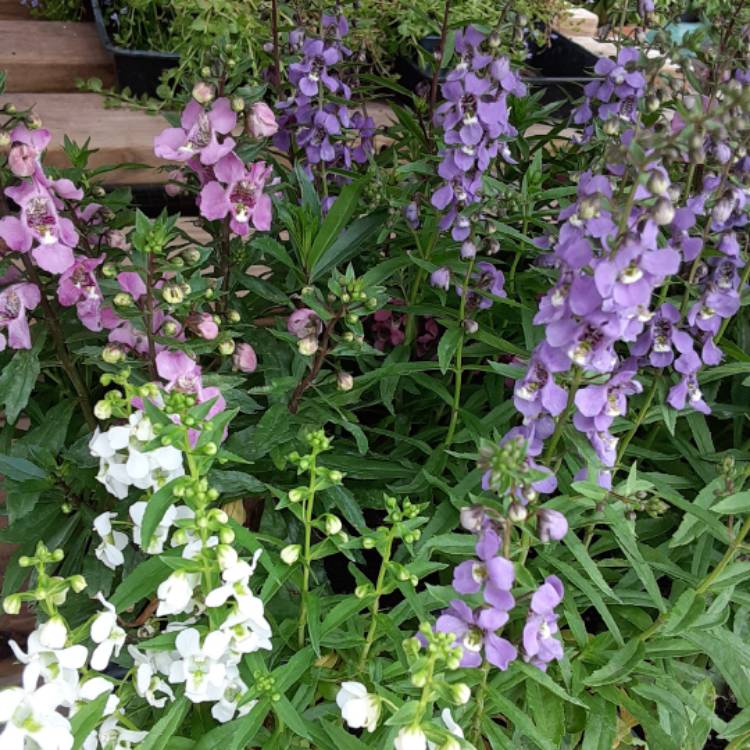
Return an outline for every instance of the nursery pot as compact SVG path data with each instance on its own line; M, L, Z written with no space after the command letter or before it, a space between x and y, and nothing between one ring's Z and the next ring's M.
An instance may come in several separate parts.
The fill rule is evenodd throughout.
M520 77L532 90L541 88L545 91L541 102L546 104L553 102L569 102L580 97L584 85L592 80L594 67L600 58L563 35L555 33L550 36L549 45L537 46L530 40L530 56L525 64L539 74L524 74ZM421 66L415 56L399 56L395 62L395 68L399 75L401 85L416 93L431 83L432 71L428 68ZM434 53L439 47L439 38L436 34L420 39L420 46L429 53ZM555 113L556 117L567 116L571 108L562 105ZM448 69L440 70L439 81L444 82Z
M166 70L175 67L179 64L180 57L177 53L145 50L132 50L116 46L110 37L108 29L99 0L91 0L94 19L100 39L105 49L113 55L115 64L117 81L120 88L129 88L134 95L155 95L161 74Z

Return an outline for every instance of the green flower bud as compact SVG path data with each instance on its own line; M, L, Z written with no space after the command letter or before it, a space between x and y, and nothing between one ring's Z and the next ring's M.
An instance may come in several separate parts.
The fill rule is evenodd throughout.
M228 356L234 353L235 349L235 342L231 339L227 339L219 343L218 348L219 353L224 356Z
M20 613L22 604L22 600L19 594L11 594L3 599L3 608L6 613L10 615L16 615Z
M134 302L133 298L129 293L121 292L116 294L113 300L114 304L119 307L129 307L133 306Z
M105 420L109 419L112 415L112 405L109 401L103 400L99 400L96 404L94 408L94 414L97 419L101 420Z
M73 575L68 579L72 589L76 593L80 593L87 587L87 583L85 579L82 575Z
M332 514L326 514L323 518L325 533L330 536L338 534L342 529L342 522L338 517Z
M301 553L301 545L297 544L290 544L283 548L280 553L281 560L286 564L291 566L299 560Z
M170 305L174 305L182 303L185 296L180 285L171 283L164 285L161 291L163 299Z

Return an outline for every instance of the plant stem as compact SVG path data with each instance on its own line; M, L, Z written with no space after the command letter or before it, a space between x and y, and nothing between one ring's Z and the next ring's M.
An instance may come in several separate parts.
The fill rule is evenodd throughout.
M733 560L734 556L741 547L745 539L750 532L750 515L745 520L740 530L735 538L729 545L723 556L714 569L706 575L699 585L695 588L696 594L701 595L707 592L713 583ZM669 613L662 613L654 622L650 627L639 636L639 640L644 641L656 634L668 618Z
M451 411L451 417L447 434L443 446L447 449L451 444L457 427L462 389L463 361L463 349L465 334L464 321L472 271L474 266L474 258L470 258L464 279L458 317L459 335L455 356L455 367L454 390Z
M642 424L652 403L658 388L659 378L659 372L654 377L650 388L632 427L621 441L618 449L616 461L616 466L620 464L627 448L632 439Z
M569 389L566 407L558 419L553 433L545 451L542 463L547 466L556 449L562 434L563 429L568 417L573 409L575 396L582 380L582 371L579 367L575 367L575 372L574 377Z
M273 49L273 61L274 61L272 73L273 81L272 81L277 94L279 94L281 85L281 69L278 24L278 7L277 0L271 0L271 26Z
M379 610L380 599L383 593L386 572L391 558L393 542L395 537L395 528L391 527L388 534L375 587L374 598L370 608L370 625L363 650L359 661L358 672L364 671L368 656L375 639L377 628L377 617Z
M146 288L145 315L145 323L148 346L148 354L149 358L148 365L150 377L155 380L157 376L155 360L156 355L153 320L154 322L154 301L153 297L154 285L154 272L155 268L154 255L152 252L148 254Z
M28 277L39 289L41 298L41 303L45 313L47 326L53 337L62 368L64 369L74 388L85 420L89 428L93 431L97 425L90 402L87 389L68 351L56 312L48 300L43 284L28 254L21 254L21 259Z
M304 523L305 531L303 555L303 576L300 611L298 627L298 645L300 649L304 646L308 607L307 602L310 578L312 527L316 480L316 462L317 454L312 451L309 470L310 479L304 507Z
M474 699L476 706L471 733L471 742L476 747L481 747L482 741L481 719L484 713L484 706L488 683L488 679L490 668L489 662L485 661L482 668L482 678Z
M449 14L450 8L450 0L445 0L444 10L441 29L441 35L438 48L436 52L434 63L435 67L433 73L430 90L429 113L429 125L432 129L434 112L437 99L437 91L439 78L443 63L443 59L448 29Z

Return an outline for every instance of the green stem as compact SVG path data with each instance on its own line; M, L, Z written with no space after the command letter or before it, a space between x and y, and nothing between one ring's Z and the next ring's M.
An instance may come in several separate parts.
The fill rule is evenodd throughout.
M304 509L304 525L303 574L300 611L298 626L298 645L300 649L304 646L308 610L307 603L310 579L312 530L312 524L314 505L316 478L316 455L314 451L311 455L310 469L310 479Z
M623 458L629 444L642 424L652 403L658 388L659 374L657 373L654 377L650 388L632 427L621 441L618 449L616 461L616 466L620 464Z
M481 720L484 714L485 699L487 690L490 667L489 662L485 661L482 668L482 678L474 699L476 706L471 733L471 742L476 747L481 747L482 739Z
M561 437L566 421L573 409L575 396L578 389L582 381L582 370L578 367L574 367L575 373L569 389L567 403L563 412L558 418L555 428L543 457L543 464L548 465L551 458L554 454Z
M732 561L735 555L742 546L745 539L750 532L750 515L745 520L740 530L735 538L730 544L721 559L713 570L707 574L699 585L695 588L696 594L701 595L707 592L715 581ZM650 638L657 633L668 619L669 613L662 613L654 622L650 627L639 636L639 640L644 641Z
M447 434L444 443L444 448L448 448L453 440L458 422L462 388L463 364L463 349L465 337L465 330L464 326L466 309L472 270L474 266L474 258L470 258L464 278L458 318L459 332L460 333L455 355L454 380L454 390L451 411L451 417Z
M391 527L388 534L375 587L374 598L370 608L370 625L366 639L364 648L361 655L358 667L358 672L363 672L365 667L368 656L374 642L377 630L377 618L379 610L380 599L384 592L384 587L386 572L391 558L393 542L396 534L395 527Z

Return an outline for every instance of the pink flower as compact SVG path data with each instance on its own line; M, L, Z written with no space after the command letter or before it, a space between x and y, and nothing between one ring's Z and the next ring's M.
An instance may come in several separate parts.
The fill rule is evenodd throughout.
M31 349L31 343L30 333L25 311L34 309L39 303L41 299L40 291L36 285L29 283L18 283L5 288L0 293L0 328L7 328L7 343L5 334L0 333L0 350L6 349L6 344L15 349Z
M278 131L278 124L274 114L270 107L263 102L256 102L251 108L247 116L247 127L251 135L255 138L264 138L272 136Z
M188 161L194 156L199 155L201 163L205 165L213 165L232 151L235 145L234 139L227 135L236 127L236 114L232 111L230 101L226 98L218 98L208 112L203 106L193 99L182 113L180 128L168 128L155 138L154 145L156 155L164 159L180 161ZM226 135L222 142L218 140L217 135Z
M94 271L104 260L104 254L98 258L88 258L78 255L73 265L64 272L59 279L57 293L58 299L61 305L68 307L75 304L78 316L85 327L93 331L102 331L102 295Z
M183 393L196 393L198 403L203 403L212 399L216 398L207 415L208 420L226 408L226 403L217 387L203 387L202 383L201 368L193 359L183 352L164 350L157 355L156 360L157 373L163 380L167 381L166 391L176 390ZM197 442L198 432L190 429L190 440L193 445Z
M101 312L102 326L110 331L108 342L121 344L139 354L144 355L149 352L148 339L145 332L136 328L131 321L119 318L110 308L104 308ZM169 332L170 337L183 341L185 338L182 328L174 318L164 314L160 309L155 309L153 319L153 332L157 335L168 335L161 329L168 323L172 324L176 330ZM165 346L156 342L155 348L157 352L164 350Z
M142 296L146 294L147 290L146 286L140 275L136 272L122 272L117 275L117 280L122 290L130 294L134 300L138 300Z
M204 312L203 313L195 312L189 315L187 319L186 324L195 334L206 340L213 340L218 336L219 330L218 326L210 313Z
M27 253L34 243L38 243L32 251L33 258L42 269L50 273L57 274L64 272L72 265L74 260L72 248L78 244L78 236L73 224L69 219L59 216L52 193L39 181L35 179L19 186L7 188L5 192L20 206L20 217L4 217L0 222L0 236L13 251Z
M237 345L233 354L233 363L234 369L247 373L251 373L255 371L257 366L257 356L252 346L246 343L241 343Z
M242 236L247 236L251 220L256 230L267 231L271 226L271 198L262 191L271 171L263 161L252 164L248 170L236 154L229 154L214 166L214 173L218 181L209 182L200 192L200 210L202 215L209 220L222 219L231 214L230 226L233 231Z
M287 321L287 330L299 339L303 339L309 336L318 336L322 331L322 324L318 315L312 310L308 308L301 308L292 312Z
M51 136L47 129L30 130L24 125L18 125L11 134L14 145L11 149L8 159L8 165L13 174L19 177L30 177L35 174L42 176L40 161L40 156L49 143Z

